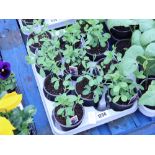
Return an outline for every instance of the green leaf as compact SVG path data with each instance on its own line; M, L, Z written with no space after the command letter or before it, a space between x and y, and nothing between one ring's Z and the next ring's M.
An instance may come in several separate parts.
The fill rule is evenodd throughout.
M90 91L86 89L86 91L85 89L82 93L83 95L87 95L91 92Z
M44 78L46 76L44 71L43 68L40 68L40 75Z
M116 93L118 93L120 89L120 86L118 85L116 86L114 86L113 91Z
M119 101L120 97L121 96L115 96L112 101L115 103L117 103Z
M152 81L151 84L146 92L141 96L139 100L139 104L144 105L155 106L155 81Z
M62 115L64 112L64 108L61 108L57 111L57 115Z
M127 102L128 99L127 96L123 95L121 95L121 99L123 102Z

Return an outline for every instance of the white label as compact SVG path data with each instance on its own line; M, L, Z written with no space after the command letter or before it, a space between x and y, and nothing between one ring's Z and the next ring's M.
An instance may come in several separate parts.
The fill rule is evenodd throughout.
M101 120L104 119L104 118L109 116L109 115L108 111L104 111L100 113L98 113L96 117L97 117L97 120Z
M89 124L96 124L96 117L95 112L88 112L88 120Z

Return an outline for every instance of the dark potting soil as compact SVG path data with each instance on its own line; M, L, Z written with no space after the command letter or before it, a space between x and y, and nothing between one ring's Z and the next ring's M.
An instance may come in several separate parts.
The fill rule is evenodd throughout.
M124 39L126 40L121 40L116 43L116 50L117 52L121 52L123 55L127 49L131 46L131 41L127 39L128 40Z
M78 74L81 75L82 75L82 73L85 69L81 63L78 67L77 65L78 70ZM65 64L66 70L69 74L70 73L69 68L69 66L72 66L66 63Z
M47 33L44 33L38 36L38 38L39 42L37 43L32 44L31 46L36 47L34 48L39 48L40 49L43 43L43 41L40 41L41 39L45 37L46 38L52 39L51 38L51 37L50 33L46 32ZM34 38L35 36L35 34L33 33L31 34L30 34L29 38Z
M118 26L116 26L113 28L119 31L130 31L131 30L130 27Z
M75 115L76 116L77 115L79 121L77 123L81 120L83 116L83 112L82 107L78 104L76 104L74 109ZM66 119L63 117L59 115L57 115L57 111L59 110L61 106L57 106L59 107L56 107L55 112L55 116L58 122L64 125L66 125ZM70 116L70 118L71 118L71 117Z
M46 80L45 84L45 88L50 94L57 95L61 94L65 92L64 89L63 82L63 78L61 81L60 79L59 86L58 90L55 90L54 85L55 84L51 83L51 76L49 76Z
M94 90L96 89L93 87L90 94L86 95L84 95L81 93L85 90L85 86L88 84L89 80L85 78L82 80L82 81L76 84L76 89L77 93L81 95L82 97L83 98L92 100L90 99L93 99L93 94L94 96L93 91Z
M102 47L99 45L95 47L91 47L91 49L88 49L87 51L89 54L96 55L94 54L98 55L105 54L103 53L107 50L108 46L108 44L107 42L105 47Z

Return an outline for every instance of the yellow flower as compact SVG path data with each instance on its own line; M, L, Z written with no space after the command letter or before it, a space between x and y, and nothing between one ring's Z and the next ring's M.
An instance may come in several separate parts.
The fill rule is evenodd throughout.
M20 94L19 96L16 92L12 92L14 93L7 94L3 97L0 99L0 112L8 112L14 109L20 104L22 99L22 95Z
M11 124L9 120L4 117L0 117L0 135L14 135L13 130L15 130L15 127Z

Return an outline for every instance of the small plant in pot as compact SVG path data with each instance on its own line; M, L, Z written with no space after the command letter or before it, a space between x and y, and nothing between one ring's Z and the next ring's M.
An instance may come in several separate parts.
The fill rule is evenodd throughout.
M108 90L105 97L106 99L107 104L109 104L112 109L116 111L122 111L131 108L135 102L137 98L137 90L140 86L135 82L131 79L120 74L119 70L117 70L113 73L109 74L107 74L105 78L109 81L111 81L108 84Z
M71 95L66 95L65 93L56 97L55 102L55 106L56 106L53 111L53 117L55 121L56 126L59 128L60 128L65 131L70 130L76 128L82 123L84 116L84 109L82 105L83 101L81 100L79 96Z
M104 74L100 75L94 75L93 73L89 72L88 72L84 75L80 76L77 80L76 86L75 89L77 95L81 95L82 100L83 98L84 104L82 105L87 106L92 106L97 107L100 100L102 96L104 90L103 75Z
M90 64L89 61L90 63L89 57L86 56L86 51L82 48L75 48L75 50L73 46L66 45L66 49L63 52L64 59L65 69L66 67L65 71L68 75L69 72L72 76L72 79L75 80L80 76L82 75L84 71L88 70L89 66L90 68Z
M132 31L131 26L137 25L138 24L136 20L126 19L108 19L107 22L107 26L112 36L115 41L123 39L130 39L132 35Z
M58 67L56 63L55 66L52 66L52 74L50 74L45 78L44 82L44 86L43 90L46 98L52 101L54 101L56 96L57 96L63 93L71 94L71 91L74 90L74 87L71 80L71 74L65 75L67 74L63 74L64 66L62 65Z
M86 29L86 37L84 39L84 44L83 42L84 46L83 44L84 47L87 51L87 55L89 56L90 60L95 61L96 61L104 57L104 53L109 47L108 39L110 38L110 34L108 33L103 33L103 26L102 24L98 24L94 23L94 24Z
M72 25L65 28L64 31L65 31L63 35L62 36L61 38L60 36L61 48L61 49L65 50L65 46L66 44L70 46L73 46L73 48L80 48L82 45L81 39L83 35L82 35L80 30L80 26L76 21L76 23Z
M45 26L42 27L42 28L38 30L39 29L33 29L32 33L28 36L27 41L27 46L28 52L32 52L34 55L36 51L41 49L43 43L46 38L51 39L52 37L52 32L48 31L48 28Z
M61 65L61 56L60 43L58 37L57 38L56 36L51 39L53 40L48 39L44 39L44 43L42 45L41 49L36 52L38 53L34 54L36 55L30 54L29 55L27 58L28 63L33 64L35 64L37 72L43 77L44 77L51 73L53 67L51 66L55 66L55 62L58 66Z
M105 58L102 59L98 61L96 65L95 70L94 70L96 74L101 74L98 72L102 72L102 70L104 75L105 75L109 72L113 72L116 68L118 63L120 62L122 58L122 54L120 53L116 53L115 47L113 45L113 50L111 51L107 51L103 54L105 54Z
M154 117L155 115L155 94L154 96L155 92L155 78L146 78L146 79L142 81L141 85L143 86L143 90L141 90L139 101L139 110L145 115L149 117Z

